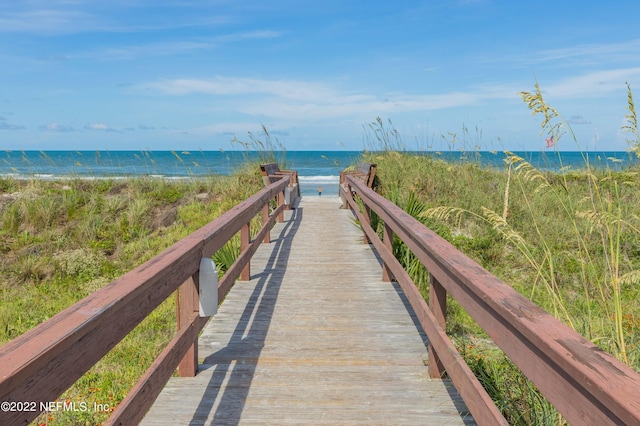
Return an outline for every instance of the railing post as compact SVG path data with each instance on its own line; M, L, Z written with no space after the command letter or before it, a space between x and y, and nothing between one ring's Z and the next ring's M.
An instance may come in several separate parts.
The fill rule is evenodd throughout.
M180 286L176 294L177 298L176 305L176 313L177 331L190 326L190 320L193 316L193 313L199 313L198 272ZM178 365L178 375L181 377L194 377L198 370L198 343L197 338Z
M354 199L352 189L350 184L346 181L346 176L345 178L345 182L344 186L345 190L345 199L343 200L343 204L344 208L350 207L350 205L347 200L347 197L349 197L353 200ZM353 213L353 209L351 209L352 211Z
M446 330L446 290L431 274L429 296L429 306L439 326L444 330ZM436 352L434 351L433 346L429 343L428 350L428 370L431 378L441 378L445 375L445 370L444 366Z
M250 243L250 224L248 223L243 225L241 229L241 238L240 253L244 252L248 247ZM248 260L245 267L241 270L240 281L250 281L250 260Z
M339 194L342 202L342 206L341 208L345 209L349 206L348 205L346 198L345 188L347 188L344 173L343 171L340 171L339 184Z
M390 226L386 223L384 223L383 234L383 242L384 246L388 249L390 253L393 253L393 244L394 234ZM383 265L382 269L383 271L382 280L389 283L392 279L392 273L386 262L383 261Z
M278 207L279 207L285 203L285 200L284 191L278 193L278 203L277 201ZM284 221L284 211L283 213L282 209L278 215L278 222L281 223Z
M262 213L262 219L263 225L267 223L269 219L269 203L267 203L263 206ZM263 240L263 243L269 243L271 242L270 237L270 229L268 229L265 236Z
M371 224L371 220L370 218L371 214L371 210L370 207L365 204L364 209L364 215L365 222L369 225ZM371 241L364 230L363 231L363 243L366 244L371 244Z

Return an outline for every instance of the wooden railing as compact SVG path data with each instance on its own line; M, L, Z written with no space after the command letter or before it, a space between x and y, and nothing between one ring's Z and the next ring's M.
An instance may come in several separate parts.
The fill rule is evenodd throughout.
M383 280L396 279L406 295L429 339L429 372L432 378L442 377L446 373L452 380L478 424L506 424L506 421L445 333L446 301L448 294L465 309L514 363L570 423L575 425L640 424L640 375L531 302L456 249L452 245L395 205L367 187L358 179L346 176L346 187L340 187L340 195L357 216L365 234L365 241L373 243L383 262ZM392 254L392 243L394 234L400 238L429 271L431 278L428 306L406 272ZM385 224L382 241L370 225L369 211L374 211ZM364 214L354 198L355 193L364 203Z
M50 402L54 401L108 352L169 296L178 289L177 318L178 332L112 414L107 424L132 425L140 421L177 367L180 375L193 376L197 371L197 338L209 317L199 317L198 283L201 259L210 257L237 233L241 233L241 254L218 283L218 300L222 300L239 275L244 281L249 279L250 260L261 242L269 240L269 231L276 220L283 221L284 190L289 183L289 176L270 185L155 257L43 323L0 348L0 402L5 404L0 412L0 425L26 424L36 418ZM263 216L263 225L251 242L250 221L261 212ZM279 205L273 212L269 213L269 203L276 197Z

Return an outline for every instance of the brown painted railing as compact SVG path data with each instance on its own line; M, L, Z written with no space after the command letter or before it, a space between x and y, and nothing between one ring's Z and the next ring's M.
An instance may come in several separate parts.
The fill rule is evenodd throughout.
M442 377L446 373L452 380L478 424L503 424L507 423L451 342L445 333L446 299L448 294L466 310L525 375L531 380L567 421L574 425L640 424L640 375L537 306L457 250L453 246L395 205L367 187L359 180L347 175L346 188L340 187L340 195L357 216L365 234L365 241L373 243L383 262L383 279L389 280L394 277L406 295L429 339L429 372L432 378ZM428 306L403 268L393 255L391 250L394 233L402 240L429 271L431 278ZM369 211L374 211L385 224L382 241L370 225ZM363 215L352 194L357 194L365 206Z
M286 177L270 185L155 257L38 326L0 348L0 403L29 403L14 406L20 410L0 410L0 425L26 424L36 418L47 403L54 401L108 352L169 296L178 289L177 318L179 331L109 418L108 424L134 425L140 421L177 367L180 375L193 376L197 371L197 338L209 317L199 317L198 283L201 258L209 258L237 233L241 234L241 254L218 283L218 300L222 300L239 275L244 281L249 278L250 259L262 241L269 242L269 231L276 220L283 221L284 191L290 178ZM249 226L252 219L261 212L263 216L263 225L251 242ZM269 214L269 202L277 197L279 206Z

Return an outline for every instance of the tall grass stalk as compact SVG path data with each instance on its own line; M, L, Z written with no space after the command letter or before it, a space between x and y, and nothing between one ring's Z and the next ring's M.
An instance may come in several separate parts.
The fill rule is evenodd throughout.
M638 126L637 114L635 109L635 105L630 84L626 81L627 91L627 108L629 112L625 117L626 124L622 126L622 130L632 135L632 139L627 140L631 150L640 158L640 134Z
M380 117L376 117L376 120L367 124L364 128L364 145L366 150L388 152L395 151L399 152L407 150L402 140L399 132L395 128L391 119L384 120Z
M588 202L591 208L586 210L580 210L573 205L572 198L559 191L553 191L571 217L577 241L581 260L593 264L595 260L586 243L586 233L596 231L599 236L602 252L605 256L606 262L603 275L596 278L596 284L599 288L605 310L608 310L606 297L611 293L613 300L613 315L615 326L614 337L616 354L623 362L628 363L626 347L625 331L622 322L624 316L620 283L621 273L621 238L624 225L636 229L623 218L619 182L609 170L603 178L598 178L586 159L585 161L587 181L589 185ZM568 129L575 144L579 147L576 137L569 124L552 108L543 99L537 82L535 94L522 92L522 97L534 114L542 113L545 117L541 125L542 130L556 135L564 126ZM627 123L622 129L635 135L636 149L638 138L638 126L631 88L627 82L627 107L630 113L626 117ZM586 231L578 227L577 218L585 219L590 228ZM568 191L567 174L562 174L564 190ZM586 288L589 284L586 279L588 277L583 267L583 280ZM608 188L603 187L606 182ZM588 291L584 294L588 297Z
M232 145L238 145L245 149L245 164L253 164L257 161L260 163L268 163L277 162L283 169L287 167L286 162L286 148L277 138L272 136L266 126L262 125L262 136L255 135L253 132L248 132L248 140L244 141L234 137L231 141Z

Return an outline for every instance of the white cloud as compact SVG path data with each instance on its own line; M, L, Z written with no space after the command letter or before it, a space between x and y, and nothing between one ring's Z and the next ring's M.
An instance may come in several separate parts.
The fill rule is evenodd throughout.
M26 128L23 126L5 122L4 121L0 121L0 130L23 130Z
M42 131L57 132L71 132L75 131L73 127L74 126L67 125L63 125L56 123L48 123L50 124L43 125L38 128Z
M570 59L575 61L577 59L591 61L598 63L608 62L622 60L636 60L638 54L640 54L640 39L634 39L628 41L619 43L597 44L586 44L555 49L543 50L531 56L536 61L553 61L566 60Z
M552 96L558 98L580 98L599 97L617 91L621 92L626 91L625 81L634 80L640 80L640 68L624 68L618 69L591 72L583 75L570 77L549 85L541 84L542 90Z
M57 33L68 33L77 32L79 27L89 29L94 21L91 16L83 12L48 9L39 9L12 13L7 13L0 17L0 31L9 32Z
M502 52L494 55L483 55L477 62L485 64L505 64L510 68L524 67L528 70L532 67L539 69L558 69L562 68L579 69L587 69L602 68L603 64L607 64L612 67L617 67L637 63L637 58L640 53L640 39L634 39L617 43L591 43L550 49L536 50L531 50L524 48L518 48L517 53Z
M101 123L90 123L85 126L85 129L90 130L96 130L105 131L110 129L110 128L107 124Z
M205 27L233 22L234 19L225 16L206 14L178 16L174 14L163 14L151 9L157 4L137 5L133 2L122 2L107 9L99 8L94 8L92 2L70 1L54 2L36 2L14 2L10 5L13 10L4 12L0 17L0 32L14 32L44 34L75 34L85 32L125 33L158 31L192 27ZM128 23L124 23L119 13L122 8L133 8L132 13L145 16L144 25Z
M218 36L213 38L213 41L218 42L233 42L245 40L258 39L270 39L277 38L281 37L284 33L280 31L266 30L252 30L254 31L249 31L237 33L233 33L226 35Z
M84 58L96 58L102 60L129 60L145 56L161 56L179 54L199 50L203 50L213 48L213 44L207 43L183 41L185 42L176 42L154 43L145 45L135 46L115 47L73 55L73 57Z
M239 33L232 33L214 37L199 39L197 41L185 40L168 41L135 45L123 46L104 48L67 55L65 58L84 58L104 60L129 60L136 59L140 57L154 57L181 54L197 53L201 51L214 49L224 44L246 40L275 38L279 37L284 33L275 31L258 30Z
M108 132L112 132L117 131L105 123L90 123L85 126L85 130L104 131Z
M395 92L374 94L350 90L344 90L326 83L295 80L275 80L217 76L211 79L168 79L147 83L142 87L170 95L180 96L196 94L206 94L214 96L225 97L225 108L254 116L294 120L314 120L352 116L369 118L382 114L418 111L428 111L462 106L477 105L492 99L517 99L517 89L509 86L484 86L466 92L460 91L437 94L410 94Z
M113 132L119 132L119 130L115 129L107 124L99 122L95 122L97 123L89 123L85 125L84 129L92 131Z
M295 80L272 80L215 76L215 78L206 80L202 79L183 79L163 80L146 84L145 87L173 95L184 95L197 93L215 95L239 95L250 94L273 95L289 99L303 99L311 97L316 98L324 93L333 94L334 90L326 85Z
M237 122L221 122L195 128L190 130L191 133L196 135L209 134L223 134L229 136L236 136L240 138L244 137L249 132L256 134L262 132L261 123L257 122L248 122L250 121L243 122L239 121ZM276 131L280 128L275 125L269 125L268 127L270 131Z
M324 98L319 100L310 99L302 102L294 103L284 99L262 99L244 103L238 107L239 111L248 114L261 115L272 118L295 120L317 120L333 118L356 117L363 119L369 119L378 115L385 115L403 112L436 110L466 105L475 105L481 101L481 97L474 94L464 93L452 93L444 95L394 95L383 98L374 96L346 96L329 99Z
M24 130L25 128L24 126L11 123L9 123L5 117L1 116L0 117L0 130Z

